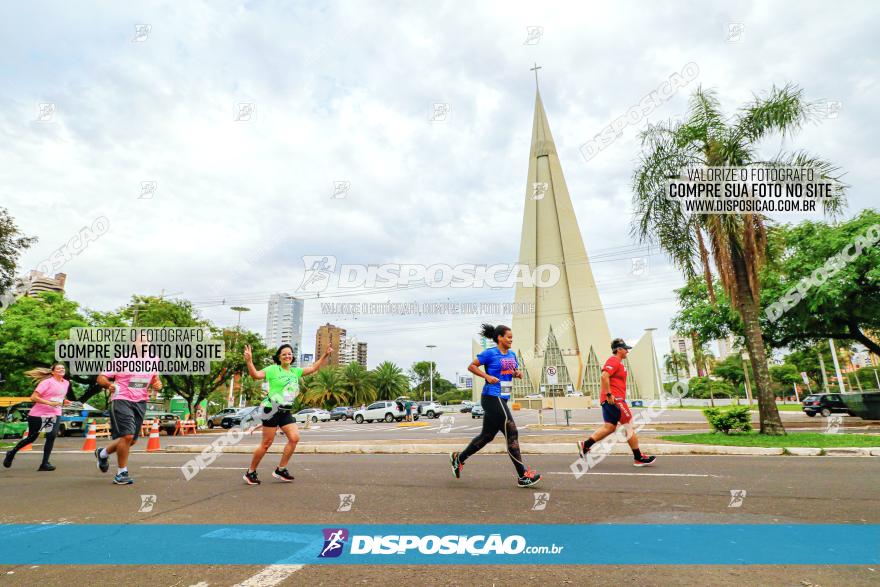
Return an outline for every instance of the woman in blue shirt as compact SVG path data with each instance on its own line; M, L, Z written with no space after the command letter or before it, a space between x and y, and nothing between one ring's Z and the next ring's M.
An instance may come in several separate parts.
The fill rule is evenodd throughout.
M499 431L504 434L507 445L507 451L516 470L520 487L529 487L538 483L542 477L535 471L523 464L518 441L518 431L508 404L513 385L512 378L522 378L515 353L510 350L513 338L511 329L504 325L494 326L483 323L481 333L483 337L494 341L497 346L487 349L480 353L468 367L468 371L486 380L482 391L481 404L485 411L482 430L462 452L454 452L450 455L454 476L459 479L466 460L494 439ZM482 365L485 371L478 369Z

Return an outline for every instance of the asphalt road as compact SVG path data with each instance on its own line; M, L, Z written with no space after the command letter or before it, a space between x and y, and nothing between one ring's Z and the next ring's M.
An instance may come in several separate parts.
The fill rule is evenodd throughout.
M277 457L271 454L260 469L265 483L257 488L244 485L240 477L249 457L227 453L188 482L179 469L191 454L135 454L130 467L136 482L134 486L115 486L95 469L92 456L60 451L52 458L59 470L49 473L36 472L39 450L21 455L10 470L0 469L0 523L115 523L124 524L237 523L346 524L369 523L508 523L517 524L596 523L880 523L880 461L872 458L776 457L662 457L652 469L633 469L627 457L608 457L595 472L576 480L569 472L570 457L545 455L528 460L546 476L539 490L550 494L545 510L534 511L534 491L516 488L511 463L503 456L477 455L467 464L462 480L453 479L443 455L296 455L290 470L297 476L294 484L273 483L268 474ZM593 585L636 581L643 585L877 585L880 570L867 567L771 566L538 566L324 567L198 566L0 567L0 583L7 585L58 585L83 582L94 585L206 586L251 585L414 585L519 585L532 581L548 585ZM351 511L338 513L339 493L356 495ZM732 489L747 490L741 507L730 507ZM151 512L140 512L142 495L157 496ZM146 545L105 544L94 548L150 548ZM614 547L586 544L584 548Z

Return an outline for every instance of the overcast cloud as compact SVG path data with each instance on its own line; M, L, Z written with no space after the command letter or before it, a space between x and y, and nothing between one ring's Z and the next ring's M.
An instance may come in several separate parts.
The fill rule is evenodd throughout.
M633 126L587 163L578 148L688 62L697 63L700 76L650 115L650 123L684 114L689 93L698 84L715 89L730 114L755 93L792 80L812 99L840 102L839 112L791 138L761 145L767 156L800 147L822 155L844 168L851 188L848 216L875 204L878 178L878 9L876 3L778 2L575 3L451 2L174 2L132 3L40 2L0 7L0 205L8 208L24 232L40 239L22 258L22 270L32 269L81 228L103 214L111 230L60 269L68 274L68 296L88 307L105 310L122 306L133 293L170 295L193 300L206 317L221 325L235 324L234 304L252 307L241 323L262 334L269 293L296 290L303 276L303 255L333 255L341 263L490 263L517 261L535 91L532 63L539 63L541 91L562 165L613 334L635 342L646 327L658 327L657 353L667 353L673 291L683 280L661 255L632 252L630 179L639 148ZM389 359L405 367L425 357L424 344L434 344L439 369L446 378L465 371L478 317L348 318L324 315L317 301L306 302L304 350L313 348L315 327L329 319L369 343L369 365ZM332 301L512 301L513 290L433 290L422 288ZM449 104L447 121L430 121L434 103ZM632 275L632 257L647 257L647 274ZM250 121L234 119L241 103L255 105ZM351 182L345 198L331 198L336 181ZM38 121L40 103L55 105L50 120ZM527 43L527 27L544 27L538 42ZM155 195L140 199L142 182L156 182Z

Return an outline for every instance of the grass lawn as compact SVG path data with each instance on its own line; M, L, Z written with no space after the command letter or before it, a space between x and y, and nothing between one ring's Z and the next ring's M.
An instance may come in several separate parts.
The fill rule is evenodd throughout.
M777 409L780 411L802 412L802 405L800 404L790 403L792 404L777 404ZM677 410L681 409L688 410L701 410L707 407L712 407L710 406L684 406L680 407L677 405L671 404L665 409L672 410ZM731 407L738 407L734 405L719 405L715 407L722 409L728 409ZM756 401L751 410L757 412L758 409ZM747 406L747 403L743 401L739 406Z
M880 435L856 434L828 434L809 432L793 432L783 436L767 436L761 435L756 432L736 433L728 435L721 433L704 433L664 436L659 437L667 441L696 444L779 448L792 447L830 448L839 447L880 447Z

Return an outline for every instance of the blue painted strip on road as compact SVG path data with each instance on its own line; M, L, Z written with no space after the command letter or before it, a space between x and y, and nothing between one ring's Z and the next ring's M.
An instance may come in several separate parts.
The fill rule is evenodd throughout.
M77 564L448 564L468 565L503 564L650 564L655 565L778 564L843 565L880 564L880 525L771 525L767 524L647 525L353 525L331 527L327 525L154 525L4 524L0 526L0 543L6 545L0 553L0 564L72 565Z

